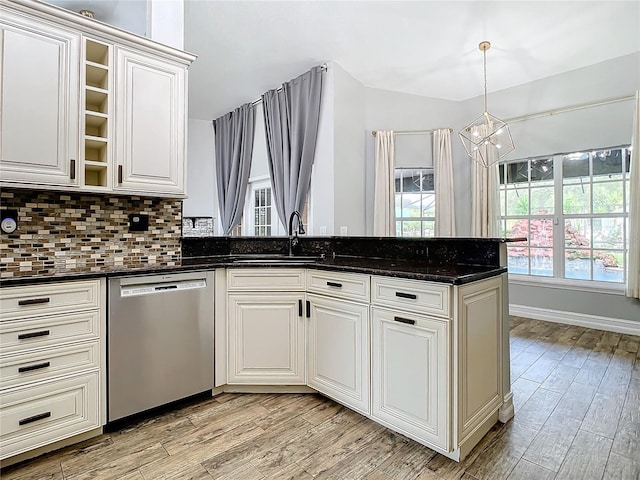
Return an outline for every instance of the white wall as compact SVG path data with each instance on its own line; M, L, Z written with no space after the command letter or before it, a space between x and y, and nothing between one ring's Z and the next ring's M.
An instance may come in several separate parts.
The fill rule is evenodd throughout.
M219 217L217 207L217 193L215 177L215 157L213 137L213 126L211 121L188 119L188 131L187 190L188 198L183 201L183 216Z
M356 236L365 235L366 229L364 212L366 189L364 145L365 129L365 89L363 85L336 63L332 63L334 78L334 151L333 157L334 167L334 232L339 235L346 227L347 235Z
M334 64L330 63L326 71L323 75L320 115L315 157L314 161L310 192L309 235L334 235L334 181L335 177L334 170L334 82Z

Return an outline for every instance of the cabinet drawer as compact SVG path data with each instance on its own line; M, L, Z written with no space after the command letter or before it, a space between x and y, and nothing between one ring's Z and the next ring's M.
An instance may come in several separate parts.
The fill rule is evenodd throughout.
M381 277L372 277L372 303L391 307L404 309L423 314L429 314L450 317L450 294L448 285L429 282Z
M0 417L0 458L5 458L29 450L99 427L99 385L98 372L64 379L4 393L0 397L1 412Z
M98 341L55 348L40 349L32 352L0 356L0 389L22 385L26 383L43 380L62 375L76 373L99 367L99 357L100 353Z
M295 291L305 291L305 269L263 268L259 269L245 268L239 269L231 269L227 270L227 288L231 291L282 291L286 292Z
M56 313L66 313L83 309L100 308L100 280L92 281L64 282L41 285L32 285L20 287L8 287L0 290L0 320L8 320L30 316L50 315Z
M36 348L53 345L58 346L62 342L66 342L95 339L99 337L100 311L84 312L35 318L31 319L0 322L0 343L2 347L3 354L15 353Z
M370 278L368 275L345 273L316 270L307 270L307 291L320 294L334 296L358 301L369 302L370 294Z

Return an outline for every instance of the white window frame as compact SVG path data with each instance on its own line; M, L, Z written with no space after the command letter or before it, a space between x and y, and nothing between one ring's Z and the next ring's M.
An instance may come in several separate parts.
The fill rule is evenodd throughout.
M395 225L396 237L403 238L432 238L435 234L435 228L434 231L434 235L428 236L424 235L424 221L433 221L435 226L435 210L433 217L426 217L422 216L418 217L395 217ZM412 237L406 237L403 235L397 235L398 229L398 222L404 222L407 221L420 221L420 236ZM436 174L434 166L424 166L420 167L396 167L394 170L394 187L396 182L396 173L401 170L422 171L433 174L434 180L434 188L433 192L434 196L434 204L435 202L435 176ZM422 194L431 192L432 191L421 190L414 192L399 192L394 189L394 210L396 201L398 195L402 196L405 193ZM400 233L404 230L400 227Z
M529 162L540 159L553 159L554 178L553 176L554 206L553 214L546 215L518 215L514 216L502 215L502 208L500 218L502 228L504 220L518 218L525 218L529 220L543 217L553 219L553 276L509 273L509 281L513 284L537 286L550 286L563 289L616 294L623 294L627 273L626 266L629 244L627 235L628 221L623 222L623 264L625 269L622 282L612 282L593 280L565 278L565 251L564 230L565 220L579 218L603 218L612 217L628 219L628 172L623 182L623 195L626 202L625 212L612 214L602 213L575 214L569 213L565 214L563 210L563 185L562 162L563 157L568 154L563 153L552 155L513 160L500 163L502 165L527 161ZM628 149L628 145L587 150L583 152L596 152L605 150ZM505 199L506 186L499 185L499 194L501 204ZM524 183L522 188L529 196L531 189L530 182ZM594 182L590 172L588 183L591 186L602 182ZM609 250L607 249L598 249L590 245L588 250ZM593 189L590 188L591 204L593 201ZM529 248L536 248L535 246L528 244Z
M255 194L256 190L260 190L269 187L272 191L271 196L272 200L271 209L271 233L270 237L282 236L287 235L279 220L276 208L273 202L273 191L269 175L266 176L259 176L250 178L248 184L245 205L243 210L242 229L242 236L255 236L255 222L254 218L255 200Z

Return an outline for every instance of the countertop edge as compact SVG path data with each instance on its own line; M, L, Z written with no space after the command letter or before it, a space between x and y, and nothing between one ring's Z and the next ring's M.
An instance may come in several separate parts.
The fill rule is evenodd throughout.
M333 271L369 274L443 283L454 285L461 285L506 273L507 267L497 267L477 266L479 271L468 274L460 275L445 275L403 271L401 267L397 268L386 268L348 265L342 265L338 263L326 264L320 262L304 264L283 262L277 264L256 262L249 264L237 264L227 258L214 259L210 257L202 258L202 263L197 263L198 257L192 257L193 264L187 265L178 265L172 266L160 265L141 268L128 268L124 266L118 269L87 272L64 272L53 275L30 276L6 278L0 279L0 287L4 287L37 284L55 281L69 281L127 276L150 275L205 270L211 270L219 268L309 268ZM464 266L474 268L473 264Z

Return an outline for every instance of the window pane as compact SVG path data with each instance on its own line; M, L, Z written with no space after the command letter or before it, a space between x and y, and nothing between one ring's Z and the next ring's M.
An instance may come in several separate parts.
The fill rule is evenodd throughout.
M554 177L553 170L553 159L540 159L536 160L531 160L531 182L538 184L552 185Z
M623 183L622 182L617 182L597 183L593 185L593 213L623 213L625 205L624 206Z
M522 237L529 238L529 219L507 219L506 224L507 236L513 238ZM524 243L527 244L527 242Z
M403 194L402 197L402 218L413 217L420 217L421 207L421 194Z
M520 244L508 244L507 248L508 264L508 272L514 274L529 274L529 262L528 247L518 246Z
M396 237L398 237L402 236L402 231L403 233L402 226L403 221L396 221Z
M529 215L529 201L528 192L525 187L519 187L521 188L507 190L506 195L506 210L507 216L514 216Z
M402 221L402 236L409 237L421 237L421 221Z
M528 183L529 179L528 174L528 161L521 162L517 162L509 163L505 165L506 169L506 181L510 184L523 182Z
M550 248L530 248L530 255L531 275L546 276L553 276L553 250Z
M554 187L537 188L531 188L531 199L530 201L531 215L535 215L554 214Z
M435 217L435 194L422 194L422 217Z
M593 279L598 281L617 282L624 282L624 255L622 251L594 251Z
M419 170L403 170L402 192L417 192L421 189L420 185L421 175Z
M621 149L615 149L613 150L605 150L594 152L593 159L593 170L594 182L603 179L618 179L622 178L622 168L623 158Z
M562 156L563 175L563 179L565 179L565 183L573 183L576 178L585 177L589 177L589 162L590 154L578 152L573 154Z
M267 188L266 191L266 204L267 206L271 206L271 188Z
M591 265L590 250L581 250L565 250L565 278L591 280Z
M503 164L499 164L499 183L500 185L504 185L506 183L505 180L504 176L505 174L505 165Z
M395 217L398 218L402 217L402 195L400 194L396 194L395 199Z
M528 236L530 245L535 246L553 247L553 220L550 218L535 218L530 220L530 230Z
M566 214L587 214L591 212L590 193L590 184L586 182L580 185L565 185L563 188L563 212Z
M427 173L423 175L422 180L422 190L425 191L434 191L434 174L432 173Z
M578 219L574 218L565 220L565 245L568 249L579 247L590 247L591 243L591 222L589 218L583 219Z
M618 217L620 218L592 218L593 248L599 248L624 249L624 234L623 230L625 218Z
M422 235L426 237L431 237L435 235L435 221L423 221L422 224Z

